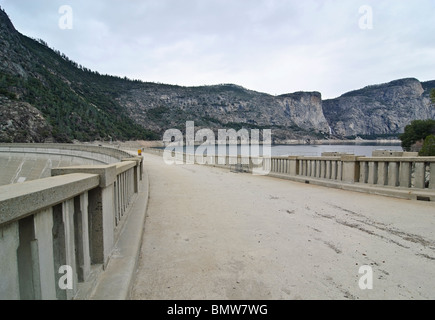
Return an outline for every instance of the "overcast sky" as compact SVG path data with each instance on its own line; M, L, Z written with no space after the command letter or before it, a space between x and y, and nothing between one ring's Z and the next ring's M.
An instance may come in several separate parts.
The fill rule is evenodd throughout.
M250 89L275 95L300 91L320 91L325 99L336 97L348 91L401 78L414 77L422 81L435 80L435 0L192 0L0 0L0 6L7 12L18 31L30 37L43 39L50 46L62 52L81 65L101 73L148 81L191 86L233 83ZM58 11L66 4L72 11Z

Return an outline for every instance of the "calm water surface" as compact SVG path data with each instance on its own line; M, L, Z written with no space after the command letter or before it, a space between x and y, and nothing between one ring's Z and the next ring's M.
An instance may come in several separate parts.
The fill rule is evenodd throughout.
M332 145L275 145L271 147L272 156L320 156L324 152L340 152L370 157L375 149L376 150L403 151L402 147L398 144L394 144L358 143L360 144ZM249 154L249 148L238 146L238 154ZM209 147L208 152L210 154L223 154L217 147L213 151L213 147ZM195 147L197 154L205 152L206 147ZM184 151L188 153L194 153L192 147L186 147ZM234 151L230 151L230 147L227 145L226 155L233 154ZM181 152L183 151L182 147L176 149ZM262 153L260 145L260 154Z
M320 156L324 152L341 152L353 154L360 156L371 156L373 151L380 150L403 151L402 147L398 145L373 144L369 145L354 144L352 145L286 145L282 145L272 146L272 155L275 156Z

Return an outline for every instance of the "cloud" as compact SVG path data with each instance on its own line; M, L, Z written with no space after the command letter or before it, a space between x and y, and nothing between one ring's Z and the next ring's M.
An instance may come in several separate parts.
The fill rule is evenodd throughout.
M435 23L432 16L435 6L434 0L339 0L182 0L94 0L90 1L76 0L70 4L74 11L74 29L66 31L58 28L58 8L64 4L65 0L0 0L0 4L6 9L19 31L34 37L41 38L82 65L100 72L152 81L186 85L200 85L232 82L252 89L273 94L279 94L297 91L321 91L325 98L335 97L347 91L371 84L390 81L402 77L416 77L422 80L431 80L431 72L434 68L434 45L433 34ZM361 18L359 7L366 5L373 9L373 29L361 30L358 23Z

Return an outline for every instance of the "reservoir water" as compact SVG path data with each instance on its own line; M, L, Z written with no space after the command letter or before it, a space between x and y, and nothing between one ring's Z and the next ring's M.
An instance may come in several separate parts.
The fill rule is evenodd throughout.
M272 156L320 156L324 152L340 152L358 155L359 156L365 156L369 157L372 156L372 152L376 150L380 150L403 151L402 146L395 144L396 145L380 144L350 144L346 145L280 145L272 146Z
M275 145L271 146L271 156L321 156L322 153L327 152L336 152L352 154L359 156L364 156L371 157L374 150L403 151L401 145L396 143L351 143L347 144L326 144L316 145L312 144L308 145ZM184 152L200 154L223 154L225 151L220 150L216 145L215 149L211 146L207 147L203 146L195 146L195 152L193 151L193 147L184 147ZM238 154L249 154L249 146L245 146L241 147L239 144L238 149ZM226 150L227 155L234 154L235 150L234 146L227 146ZM180 152L183 152L183 147L176 147L175 149ZM262 148L260 145L259 150L260 154L262 154Z

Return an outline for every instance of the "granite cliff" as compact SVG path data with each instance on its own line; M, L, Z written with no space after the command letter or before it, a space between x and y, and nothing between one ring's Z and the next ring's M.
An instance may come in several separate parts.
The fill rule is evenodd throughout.
M183 128L186 121L194 121L197 128L205 127L213 129L228 128L239 129L272 128L276 139L295 139L307 137L323 137L330 130L322 111L322 102L320 93L314 92L304 92L279 96L274 96L249 90L233 84L225 84L213 86L193 87L177 87L173 86L145 84L139 88L130 90L118 98L119 103L125 106L130 116L139 124L146 124L149 128L161 133L168 128Z
M418 79L411 78L406 79L396 80L389 83L369 86L365 88L347 93L336 99L327 100L323 101L323 108L324 114L330 125L334 134L340 136L353 136L364 135L368 136L385 135L396 135L404 132L404 128L414 120L418 119L423 120L435 118L435 107L431 105L430 96L430 90L435 87L435 81L421 83Z

